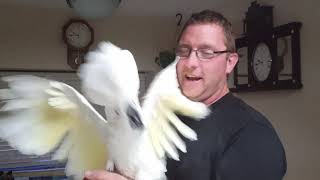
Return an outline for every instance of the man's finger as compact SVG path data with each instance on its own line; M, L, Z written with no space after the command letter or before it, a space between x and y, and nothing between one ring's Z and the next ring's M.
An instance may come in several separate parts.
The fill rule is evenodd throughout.
M93 170L91 171L87 171L86 170L84 179L89 180L127 180L126 178L118 174L109 172L104 170Z

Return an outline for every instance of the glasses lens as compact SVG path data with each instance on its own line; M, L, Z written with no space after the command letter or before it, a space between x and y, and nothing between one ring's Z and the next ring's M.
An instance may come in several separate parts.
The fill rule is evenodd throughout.
M190 48L184 47L178 47L176 50L176 55L180 57L188 57L190 53L191 49L190 51Z
M209 59L214 57L215 56L215 52L213 50L209 49L198 49L197 52L198 57L204 59Z

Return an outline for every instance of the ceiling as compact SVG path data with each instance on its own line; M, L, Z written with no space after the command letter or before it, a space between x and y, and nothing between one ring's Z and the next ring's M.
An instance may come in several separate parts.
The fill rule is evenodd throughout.
M155 16L171 16L177 13L181 13L185 14L193 11L197 11L208 8L213 7L218 8L227 6L231 6L234 4L234 0L122 0L122 1L116 13L118 15ZM67 9L69 8L65 0L1 0L0 4L7 4L28 7L49 8ZM245 3L250 2L250 0L241 0Z

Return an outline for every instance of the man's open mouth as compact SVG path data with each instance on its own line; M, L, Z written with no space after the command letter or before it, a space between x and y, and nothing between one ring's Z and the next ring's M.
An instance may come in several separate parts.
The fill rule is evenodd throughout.
M197 81L203 78L195 76L192 76L187 75L184 77L188 80L193 81Z

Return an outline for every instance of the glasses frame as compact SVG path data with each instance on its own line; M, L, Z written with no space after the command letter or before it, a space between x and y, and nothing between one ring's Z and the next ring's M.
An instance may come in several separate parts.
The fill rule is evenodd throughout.
M204 58L205 57L200 57L198 53L199 50L205 50L204 48L196 49L189 48L185 47L185 48L189 50L189 52L187 56L179 56L177 52L177 48L178 49L177 47L175 51L176 56L177 56L183 59L184 58L189 58L193 51L194 52L195 52L197 58L202 61L209 61L209 60L218 56L221 54L226 53L231 53L231 51L229 50L217 51L213 51L212 57ZM208 49L206 50L210 50L212 49Z

